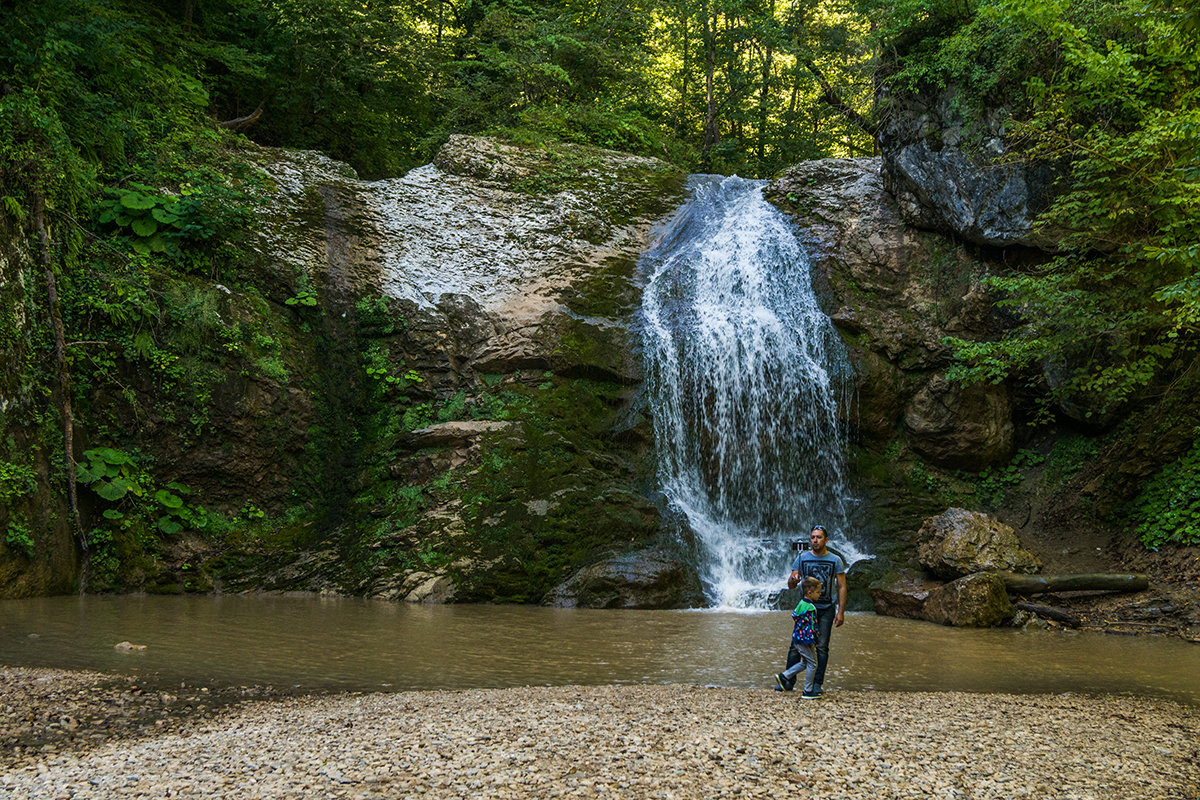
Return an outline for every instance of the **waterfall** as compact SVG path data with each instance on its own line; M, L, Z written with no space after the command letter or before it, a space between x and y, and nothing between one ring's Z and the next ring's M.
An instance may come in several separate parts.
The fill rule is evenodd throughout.
M641 263L644 287L639 326L658 453L658 478L670 508L681 516L695 543L700 574L710 603L723 607L763 607L783 583L793 555L788 541L804 538L813 524L824 524L831 536L830 546L851 562L860 555L850 536L853 499L847 487L845 406L851 393L850 368L844 346L815 298L806 255L789 220L761 197L766 182L719 176L691 176L689 201L676 213Z

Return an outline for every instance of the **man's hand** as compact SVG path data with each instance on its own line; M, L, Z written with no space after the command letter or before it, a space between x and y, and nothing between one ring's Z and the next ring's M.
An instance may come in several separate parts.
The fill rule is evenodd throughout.
M793 570L789 576L787 584L789 590L795 589L800 582L800 575L798 570Z
M839 609L836 615L834 625L836 627L841 627L844 622L844 617L843 612Z

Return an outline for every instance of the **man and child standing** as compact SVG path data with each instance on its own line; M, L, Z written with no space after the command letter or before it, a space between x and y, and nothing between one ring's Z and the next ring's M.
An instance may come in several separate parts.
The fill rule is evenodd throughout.
M810 532L811 549L798 553L787 584L790 590L800 584L804 597L793 612L794 627L785 670L776 676L777 690L792 691L799 671L805 669L804 699L820 698L828 660L829 643L833 627L843 625L846 600L845 567L841 558L827 549L828 536L823 526L817 525ZM832 593L835 584L837 588L836 604Z

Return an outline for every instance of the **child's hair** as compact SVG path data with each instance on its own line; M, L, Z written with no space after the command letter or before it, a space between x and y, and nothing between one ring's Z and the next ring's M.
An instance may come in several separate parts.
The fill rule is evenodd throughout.
M823 582L819 579L812 576L808 576L803 579L801 583L801 591L806 595L813 590L820 591L823 587Z

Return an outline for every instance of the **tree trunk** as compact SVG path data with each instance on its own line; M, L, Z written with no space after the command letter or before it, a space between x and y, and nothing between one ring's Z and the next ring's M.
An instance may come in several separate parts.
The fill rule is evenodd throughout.
M1000 573L1008 591L1015 594L1026 595L1059 591L1080 591L1099 590L1121 592L1136 592L1148 588L1149 582L1146 575L1093 573L1057 575L1021 575L1009 573Z
M703 7L703 34L705 54L705 72L706 116L702 147L702 163L706 171L710 168L710 151L720 140L715 93L715 76L716 40L718 20L715 8L710 12L711 3L706 2Z
M686 6L682 6L680 14L682 25L682 51L681 83L679 105L675 125L676 135L683 136L687 117L687 108L690 72L691 67L690 60L691 45L690 40L690 11Z
M52 248L45 224L44 199L40 193L33 193L32 220L39 245L41 261L47 288L48 310L54 335L54 357L63 430L63 445L67 482L67 492L71 525L84 555L79 592L85 591L87 582L87 555L89 548L87 538L83 533L79 515L77 493L76 466L73 454L73 415L71 403L70 379L65 360L65 338L57 291L57 286L53 266Z
M770 94L770 82L773 63L773 45L768 41L763 58L758 113L759 114L756 150L759 171L762 172L765 161L765 152L767 136L768 118L768 105ZM775 2L772 0L769 11L771 19L774 19L775 9Z

